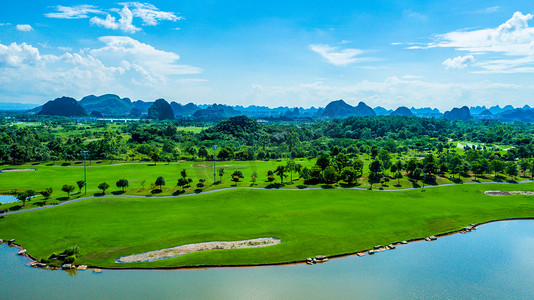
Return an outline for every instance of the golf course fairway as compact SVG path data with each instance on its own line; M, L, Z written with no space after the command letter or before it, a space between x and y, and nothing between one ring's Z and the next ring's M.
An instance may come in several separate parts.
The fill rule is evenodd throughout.
M80 253L75 263L108 268L165 268L190 266L247 265L269 264L299 261L318 255L330 256L353 253L381 245L459 230L467 225L502 219L534 217L534 195L485 196L484 191L492 190L513 191L534 189L534 183L510 184L493 183L489 184L465 184L401 191L377 191L342 189L298 190L237 189L185 197L157 198L100 197L30 212L6 216L0 220L0 239L15 239L34 259L46 258L53 252L60 252L73 245L79 245ZM121 264L114 262L118 257L188 244L215 241L236 241L266 237L281 239L281 244L260 248L213 250L197 252L177 257L148 262Z

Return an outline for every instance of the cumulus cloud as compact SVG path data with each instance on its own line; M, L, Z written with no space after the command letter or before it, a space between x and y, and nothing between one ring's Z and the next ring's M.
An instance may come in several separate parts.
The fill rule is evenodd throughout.
M74 53L67 51L60 55L52 55L42 54L38 48L25 43L14 43L7 45L0 44L0 88L5 96L22 97L26 96L53 97L60 95L82 96L88 94L113 92L128 95L133 94L137 97L147 95L148 91L157 91L167 95L177 88L174 84L185 76L198 74L202 72L201 68L179 64L180 57L176 53L159 50L149 45L127 37L119 37L109 36L98 39L104 44L101 48L87 49Z
M534 56L534 28L529 26L529 21L533 18L532 14L523 14L520 12L515 12L511 18L497 27L477 30L472 30L456 31L438 35L435 42L424 45L411 46L407 49L451 48L470 53L473 57L491 54L493 57L486 59L476 59L480 62L474 65L484 70L476 72L483 73L512 73L525 72L534 68L533 62ZM457 62L458 57L444 61L444 65ZM500 58L496 55L502 55Z
M444 61L442 64L446 66L447 69L462 69L466 67L469 62L474 62L475 60L473 55L468 55L464 56L459 56L454 58L450 58Z
M145 25L156 26L160 21L164 20L171 21L175 21L183 19L183 17L177 17L174 13L170 12L161 11L156 7L152 4L135 2L127 2L118 4L128 7L133 7L132 12L134 16L142 19Z
M105 19L100 18L96 16L90 19L90 23L99 26L106 28L115 30L119 29L125 32L130 33L134 33L142 29L133 25L133 13L129 10L127 6L124 6L119 12L120 18L117 22L115 17L108 14Z
M64 6L58 5L56 8L57 12L48 13L44 15L49 18L70 19L76 19L89 18L89 14L100 14L104 12L92 5L88 5L84 4L85 5L79 5L68 7L70 6Z
M363 51L358 49L348 48L340 50L338 47L332 47L328 45L324 44L313 44L309 46L311 50L318 53L330 63L337 66L345 66L357 62L365 60L360 58L360 59L355 57L363 53Z
M16 27L17 30L20 31L28 32L32 30L33 29L31 25L27 24L17 24Z
M56 7L57 12L44 14L48 17L68 19L90 18L90 24L113 30L120 30L129 33L135 33L142 29L134 24L135 17L141 19L144 26L153 26L157 25L162 21L170 21L175 22L184 18L179 16L172 12L161 11L155 6L149 3L131 2L123 2L118 4L121 8L100 9L91 5L81 5L69 7L61 6ZM105 17L95 16L105 14Z

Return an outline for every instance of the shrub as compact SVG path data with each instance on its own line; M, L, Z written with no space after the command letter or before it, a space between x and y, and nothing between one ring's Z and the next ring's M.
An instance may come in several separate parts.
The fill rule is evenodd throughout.
M76 256L74 255L69 255L71 256L67 256L64 260L63 262L68 264L72 264L76 259Z

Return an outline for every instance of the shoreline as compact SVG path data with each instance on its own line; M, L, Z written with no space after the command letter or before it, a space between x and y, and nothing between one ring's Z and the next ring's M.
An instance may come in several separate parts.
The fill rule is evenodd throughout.
M183 270L213 269L220 268L236 268L259 267L271 266L292 265L306 264L306 259L301 260L273 263L234 265L204 265L190 266L168 267L145 267L102 267L91 265L87 265L87 270L91 269L110 270L158 270L162 271ZM346 253L327 256L328 259L332 259L356 255L357 256L372 255L369 251L374 251L373 253L389 250L386 245L377 250L375 249L369 249ZM508 218L492 220L487 221L471 225L473 229L471 230L476 230L480 226L496 222L515 221L523 221L534 220L534 217L525 217L521 218ZM397 246L410 243L427 240L430 237L419 237L403 241L390 243L389 245ZM433 235L438 238L465 232L465 227L458 230L454 230ZM26 257L31 260L28 265L38 261L38 260L26 252L22 257ZM12 247L17 247L21 250L25 250L23 246L14 242ZM48 265L47 267L39 269L59 270L62 268L50 268ZM6 244L5 240L2 244Z
M340 189L347 190L356 190L374 192L397 192L415 190L419 190L424 191L425 188L434 188L450 186L463 185L492 184L507 184L514 185L534 182L534 179L529 179L516 182L478 182L456 183L450 183L434 185L428 185L424 187L417 187L394 189L373 189L354 187L328 187L294 188L277 188L255 187L230 187L205 191L197 193L162 196L138 195L130 195L128 194L93 196L84 197L65 201L60 203L14 211L8 212L1 215L2 216L6 216L45 209L46 209L90 199L116 197L135 198L158 199L189 197L225 191L244 189L257 190L293 191L320 190Z

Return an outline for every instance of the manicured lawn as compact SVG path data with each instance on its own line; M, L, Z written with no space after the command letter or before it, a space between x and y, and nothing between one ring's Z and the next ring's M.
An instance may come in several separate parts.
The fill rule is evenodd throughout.
M469 224L504 218L534 217L534 197L518 195L497 197L484 195L484 190L533 190L534 184L496 184L460 185L405 191L369 191L336 189L280 191L276 190L235 190L166 199L146 198L98 198L38 211L8 216L0 220L0 239L14 238L27 249L30 254L38 258L46 257L54 251L59 251L76 244L80 247L82 256L75 262L105 267L163 267L276 263L302 260L309 256L343 254L371 248L378 244L386 245L392 242L424 237L459 229ZM281 245L251 249L205 251L150 263L116 264L113 259L121 256L197 242L251 239L261 237L273 237L282 239Z

